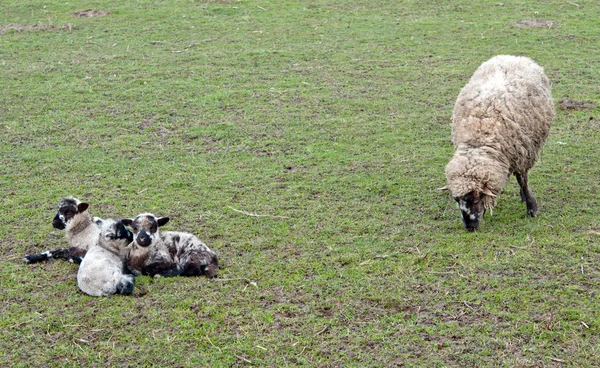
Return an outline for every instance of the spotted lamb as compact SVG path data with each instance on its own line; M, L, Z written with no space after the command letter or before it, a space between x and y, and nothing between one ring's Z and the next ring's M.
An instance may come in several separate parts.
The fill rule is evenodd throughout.
M182 232L160 232L159 228L169 221L169 217L157 217L149 213L139 214L135 219L122 219L122 223L131 227L134 233L134 239L127 249L126 264L134 273L155 276L195 276L204 275L208 277L214 277L218 267L217 255L193 234Z

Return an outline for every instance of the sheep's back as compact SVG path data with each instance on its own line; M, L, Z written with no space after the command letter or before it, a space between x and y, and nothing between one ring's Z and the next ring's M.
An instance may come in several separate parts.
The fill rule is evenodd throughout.
M79 288L86 294L94 296L104 296L114 294L122 275L123 263L117 254L96 245L91 247L88 251L81 264L78 271L77 278Z
M461 91L455 104L452 127L452 137L455 147L462 145L477 147L486 146L498 151L506 157L512 169L520 173L532 167L537 159L539 151L546 141L555 113L549 83L542 68L529 58L501 55L493 58L482 64L476 71L468 83Z

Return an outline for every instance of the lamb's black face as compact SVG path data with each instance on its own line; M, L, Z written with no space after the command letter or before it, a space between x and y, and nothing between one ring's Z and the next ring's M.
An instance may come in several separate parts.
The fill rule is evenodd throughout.
M107 219L102 222L101 227L101 238L103 238L106 244L115 249L119 249L125 247L133 241L133 235L124 225L121 221L111 219Z
M463 223L467 231L472 232L478 229L479 224L479 220L480 216L484 214L485 210L483 205L482 196L479 192L473 191L461 197L454 197L454 198L458 205L461 212Z
M116 239L121 239L125 240L129 243L133 241L133 234L125 227L121 221L117 221L116 225L115 226L115 233Z
M57 212L52 222L53 227L62 230L66 228L67 222L71 220L78 212L77 203L74 199L69 198L65 198L59 202Z

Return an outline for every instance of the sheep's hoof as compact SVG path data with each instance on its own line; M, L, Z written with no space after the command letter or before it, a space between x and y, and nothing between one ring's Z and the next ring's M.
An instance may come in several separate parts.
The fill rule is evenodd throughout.
M537 217L538 213L539 213L537 209L535 208L533 209L528 209L527 212L528 216L531 217Z

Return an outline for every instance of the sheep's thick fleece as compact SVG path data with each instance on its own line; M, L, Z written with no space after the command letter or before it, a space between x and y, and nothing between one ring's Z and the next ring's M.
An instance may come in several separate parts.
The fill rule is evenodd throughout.
M502 191L511 173L525 174L535 164L540 150L546 141L555 113L549 83L542 68L529 58L505 55L499 55L485 62L478 68L468 83L461 91L455 104L452 120L452 139L455 149L454 156L446 167L447 186L453 197L459 197L473 191L481 192L486 187L496 196ZM484 208L491 209L496 205L497 198L493 196L485 196Z

